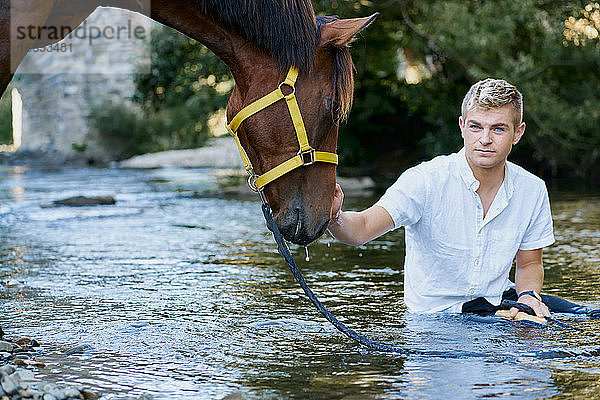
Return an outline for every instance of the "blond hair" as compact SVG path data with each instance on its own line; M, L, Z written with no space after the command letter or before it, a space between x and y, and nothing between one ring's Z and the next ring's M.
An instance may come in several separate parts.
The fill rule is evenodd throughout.
M503 106L509 104L513 107L514 113L514 129L516 130L522 121L523 115L523 106L522 95L516 88L505 80L488 78L473 84L463 99L461 110L462 119L465 119L467 112L476 109L481 109L486 110Z

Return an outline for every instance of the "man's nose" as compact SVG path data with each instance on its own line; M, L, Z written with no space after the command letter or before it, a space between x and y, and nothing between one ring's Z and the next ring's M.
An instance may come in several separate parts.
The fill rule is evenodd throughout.
M485 129L484 129L479 139L481 143L487 145L492 143L491 133L489 130Z

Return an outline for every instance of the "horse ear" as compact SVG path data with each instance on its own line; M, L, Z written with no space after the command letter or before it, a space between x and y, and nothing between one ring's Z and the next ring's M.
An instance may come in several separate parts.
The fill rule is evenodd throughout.
M375 13L368 17L347 19L337 19L322 25L321 28L321 36L320 45L332 45L337 47L341 47L347 45L357 33L371 24L379 13Z

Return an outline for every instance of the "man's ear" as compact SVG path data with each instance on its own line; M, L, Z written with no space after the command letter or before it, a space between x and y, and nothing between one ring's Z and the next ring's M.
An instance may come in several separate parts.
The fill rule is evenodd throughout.
M512 144L515 145L519 142L523 135L525 130L526 126L525 122L522 122L517 129L515 133L515 136Z
M320 44L321 46L328 45L332 45L338 47L342 47L348 44L357 33L371 24L379 13L376 13L368 17L347 19L337 19L330 22L326 23L321 26L321 37Z
M462 117L463 116L459 116L459 118L458 122L461 133L461 135L464 139L464 121Z

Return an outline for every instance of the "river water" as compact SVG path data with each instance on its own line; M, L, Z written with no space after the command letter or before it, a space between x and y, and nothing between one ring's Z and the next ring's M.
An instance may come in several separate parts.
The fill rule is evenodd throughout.
M527 399L600 398L600 320L560 315L556 317L583 330L454 315L416 315L406 312L402 299L403 231L397 230L360 248L338 244L327 234L310 246L310 261L305 261L304 249L291 246L298 264L312 289L337 317L356 330L368 336L421 354L384 354L365 349L341 335L314 309L290 274L265 226L257 199L221 194L224 187L236 181L224 171L204 169L123 170L113 169L35 169L3 166L0 170L0 281L17 280L16 287L0 287L0 326L11 336L31 336L43 344L39 360L47 365L35 373L41 379L85 384L109 399L219 399L237 392L247 399L405 399L476 398L504 396ZM551 197L557 243L545 252L546 292L600 307L600 196L553 192ZM118 202L114 206L44 208L40 205L75 195L113 195ZM375 199L346 197L345 209L359 209L370 205Z

